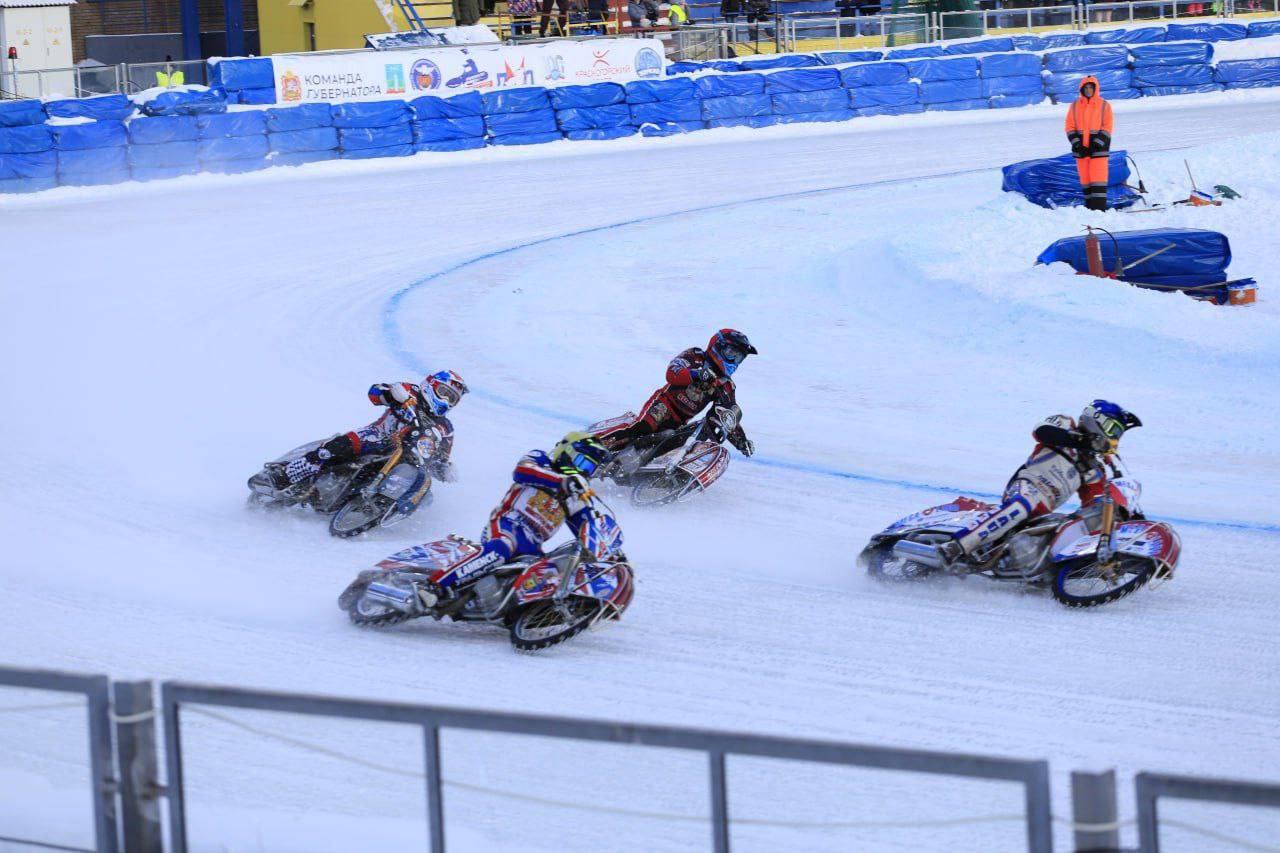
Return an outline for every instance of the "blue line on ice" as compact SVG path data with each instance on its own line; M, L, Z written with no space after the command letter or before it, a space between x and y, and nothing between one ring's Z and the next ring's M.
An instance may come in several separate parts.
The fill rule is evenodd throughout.
M430 274L413 282L391 295L384 307L382 317L383 337L394 356L414 373L426 374L428 368L404 345L397 322L399 312L406 298L417 289L478 263L549 243L659 220L765 202L800 198L851 190L965 175L989 170L989 168L950 171L922 177L890 179L785 193L721 203L641 217L625 221L577 230L521 243L477 255ZM1001 495L957 487L891 478L828 467L814 463L755 456L743 462L775 468L866 483L934 493L953 493L997 500ZM497 404L581 427L592 420L481 389L471 389L478 397ZM1234 529L1270 533L1280 533L1280 524L1196 519L1161 516L1162 520L1184 525Z

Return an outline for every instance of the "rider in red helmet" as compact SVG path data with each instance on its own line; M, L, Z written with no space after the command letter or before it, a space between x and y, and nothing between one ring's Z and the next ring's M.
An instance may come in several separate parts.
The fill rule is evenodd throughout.
M736 389L731 377L748 355L757 354L757 350L742 332L732 329L721 329L712 336L706 349L691 347L681 352L669 363L666 374L666 384L650 397L634 420L616 424L598 433L597 437L613 452L621 450L638 438L683 425L693 419L712 401L736 407ZM755 447L738 425L728 436L729 441L746 456L752 455Z

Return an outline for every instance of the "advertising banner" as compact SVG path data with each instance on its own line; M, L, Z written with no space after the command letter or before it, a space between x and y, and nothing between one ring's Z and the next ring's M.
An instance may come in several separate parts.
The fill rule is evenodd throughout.
M526 46L484 45L407 50L330 53L279 54L272 57L277 104L366 101L434 95L446 96L463 92L527 86L579 85L610 81L623 83L643 78L662 78L665 74L665 59L660 42L650 39L622 38L581 41L559 41Z

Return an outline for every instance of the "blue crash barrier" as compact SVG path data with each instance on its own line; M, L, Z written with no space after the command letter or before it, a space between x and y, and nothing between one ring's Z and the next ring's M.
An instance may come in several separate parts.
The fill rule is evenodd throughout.
M386 127L397 124L405 124L411 119L413 112L408 102L401 100L386 100L373 102L344 103L331 105L332 124L336 127L344 129L375 128Z
M974 79L979 76L979 60L974 57L957 57L952 58L911 60L906 63L909 77L924 83L943 81L956 81Z
M826 51L815 54L824 65L835 65L858 62L871 62L880 60L883 56L882 51L868 50L860 51Z
M984 78L982 82L982 97L1009 96L1028 96L1035 95L1043 99L1044 95L1044 85L1041 76L1011 76L1007 77Z
M1005 166L1002 171L1003 177L1002 189L1007 192L1017 192L1039 206L1052 208L1083 205L1084 199L1074 158L1069 154L1056 157L1025 161ZM1115 208L1129 207L1141 197L1126 186L1130 174L1124 150L1110 152L1108 164L1108 203Z
M765 93L776 94L790 92L810 92L841 88L841 78L837 69L829 67L816 67L814 68L792 69L764 75Z
M966 42L956 42L945 45L943 49L944 55L958 55L1006 52L1015 50L1012 37L998 37Z
M787 92L771 95L773 113L780 115L792 115L823 112L846 111L850 108L848 91L842 88L836 88L821 91Z
M225 59L209 62L210 85L230 91L274 87L274 78L272 60L264 57L258 58L247 58Z
M816 56L809 54L781 54L765 58L741 60L740 64L744 70L760 71L787 68L793 69L820 65L823 63Z
M124 122L117 120L100 120L80 124L51 126L54 145L58 150L81 150L120 147L128 146L128 139Z
M1213 82L1213 69L1208 65L1178 65L1174 66L1154 66L1138 68L1133 71L1132 86L1141 88L1163 86L1187 86L1208 84Z
M604 82L595 84L558 87L547 89L550 105L553 109L562 110L604 107L624 103L626 99L626 90L618 83Z
M1166 41L1166 35L1165 28L1152 26L1129 29L1113 29L1085 32L1085 41L1087 45L1152 43Z
M97 120L122 120L130 117L135 111L135 106L124 94L118 94L76 99L64 99L48 101L43 105L47 116L51 118L87 118Z
M676 77L662 80L638 80L625 84L626 99L629 104L635 104L694 99L696 95L696 86L690 77Z
M1159 228L1100 235L1099 245L1103 266L1110 272L1125 267L1121 280L1173 289L1198 288L1225 282L1227 278L1226 270L1232 259L1230 244L1225 235L1212 230L1183 228ZM1088 272L1084 235L1060 239L1048 247L1037 257L1037 263L1066 262L1079 272Z
M691 98L680 100L629 104L633 124L638 127L648 124L687 123L698 123L701 127L702 115L701 101ZM687 130L691 128L681 128Z
M224 96L216 90L169 90L158 94L140 105L140 111L149 116L166 115L192 115L225 112L227 108Z
M296 130L277 131L267 134L267 139L270 150L277 153L295 153L336 150L339 146L338 129L331 127L315 127Z
M264 160L269 152L269 144L265 134L260 134L255 136L215 137L203 138L197 141L197 156L202 163L211 161Z
M1197 94L1211 93L1223 90L1224 86L1214 83L1204 83L1200 84L1153 86L1143 87L1141 91L1143 97L1152 97L1172 95Z
M24 99L22 100L0 100L0 129L42 124L47 119L43 102L35 99Z
M558 132L555 111L548 108L540 110L489 114L484 117L488 135L495 137L510 135L525 136Z
M51 126L42 124L8 128L0 127L0 155L34 153L53 149L55 142Z
M851 106L860 111L869 108L894 107L903 107L919 105L921 101L919 84L912 82L883 86L873 86L850 89L849 93ZM859 115L871 115L864 112Z
M1129 52L1127 47L1115 45L1068 49L1048 52L1044 57L1044 70L1051 72L1072 72L1076 71L1092 73L1110 69L1127 69L1129 65Z
M409 102L415 118L420 120L482 116L484 112L484 101L478 92L470 92L446 98L434 96L424 96Z
M413 134L411 126L407 121L382 127L365 127L343 128L338 129L339 146L342 151L358 151L370 149L389 148L394 146L409 145L413 144Z
M135 118L126 124L129 145L156 144L178 141L194 140L200 135L196 116L159 116Z
M1039 75L1042 70L1042 58L1039 54L1014 52L1010 53L992 54L981 59L980 71L983 78L1012 77L1031 75Z
M694 82L697 96L704 99L725 97L758 95L764 92L764 75L757 73L736 73L731 74L695 77Z
M1206 64L1212 61L1213 55L1212 45L1204 42L1178 42L1134 45L1129 48L1132 59L1132 65L1135 69L1153 66L1170 66L1194 64Z
M701 100L703 118L707 122L751 117L764 117L772 115L772 102L769 95L758 94L705 98ZM739 124L717 126L740 126Z
M268 132L286 132L332 126L333 122L330 105L326 104L308 104L291 107L277 107L264 110L266 124Z
M547 89L539 87L529 87L481 94L485 116L534 112L550 109L551 104L547 94Z
M911 78L907 64L896 62L876 62L867 64L850 66L840 69L840 79L842 87L849 88L889 85L907 83Z
M229 137L243 137L261 135L267 132L265 111L257 110L243 110L217 114L204 114L195 117L201 138Z
M1269 58L1220 61L1214 71L1214 82L1226 84L1230 87L1237 87L1243 83L1280 86L1280 57Z
M608 106L575 108L556 110L556 122L560 130L567 132L571 131L575 132L593 130L612 129L631 126L630 110L626 104L613 104ZM589 137L595 139L604 137Z
M1069 94L1074 98L1078 93L1081 82L1088 76L1095 77L1104 98L1110 98L1112 92L1130 88L1135 85L1134 78L1135 73L1126 68L1104 70L1093 74L1082 72L1059 72L1046 74L1043 79L1045 91L1050 94Z
M983 81L975 77L968 80L943 80L931 82L925 82L920 85L920 102L927 104L940 104L944 103L975 100L983 97Z
M1171 23L1166 27L1166 37L1167 41L1182 40L1193 40L1210 42L1239 40L1248 37L1248 28L1244 25L1233 23L1205 23L1185 24Z

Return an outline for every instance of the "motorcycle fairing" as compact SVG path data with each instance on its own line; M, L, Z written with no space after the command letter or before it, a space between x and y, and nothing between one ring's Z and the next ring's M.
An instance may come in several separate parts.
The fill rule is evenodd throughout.
M630 569L625 563L608 563L596 562L579 566L575 573L570 595L594 598L613 605L619 612L627 606L633 593ZM516 600L519 605L553 597L560 588L562 573L553 560L543 559L533 564L518 577L514 585Z
M967 529L980 518L998 508L995 504L991 504L961 495L948 504L931 507L905 517L888 526L880 535L896 535L919 529L937 530L943 532L954 532Z
M1180 536L1169 526L1161 522L1146 520L1134 520L1118 524L1112 534L1112 550L1118 553L1126 553L1154 560L1162 569L1161 575L1171 574L1179 561L1181 546ZM1083 521L1077 520L1065 526L1058 532L1050 551L1053 562L1063 562L1095 553L1098 546L1099 534L1090 532Z
M481 552L481 547L470 540L452 536L444 539L412 546L389 556L376 565L377 569L389 571L417 571L427 573L433 582L464 561L471 559Z
M722 445L707 441L699 441L691 446L688 452L676 467L688 473L695 480L704 491L723 474L729 463L730 454Z
M592 424L587 428L587 432L598 434L604 431L627 425L636 422L637 416L633 411L627 411L624 414Z

